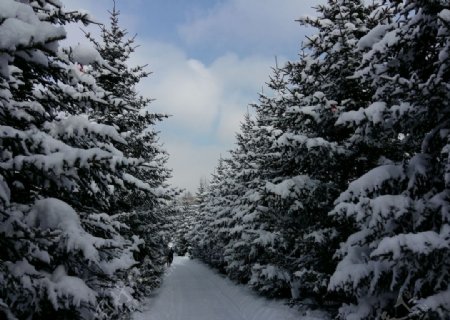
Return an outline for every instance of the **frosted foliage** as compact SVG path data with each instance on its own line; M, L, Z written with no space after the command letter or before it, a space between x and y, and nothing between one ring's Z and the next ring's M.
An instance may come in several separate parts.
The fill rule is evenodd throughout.
M450 245L448 241L446 241L450 235L450 227L445 225L441 233L430 231L412 234L402 234L392 237L385 238L379 243L377 248L370 254L373 256L380 256L388 254L391 254L393 259L400 259L403 250L407 250L417 254L422 254L427 255L431 253L435 250L450 250Z
M381 123L384 118L384 114L386 111L386 104L383 102L377 102L368 106L367 108L363 109L362 108L357 111L353 111L343 112L336 121L336 125L347 124L353 124L360 125L364 120L370 122L374 124Z
M379 25L374 28L366 35L361 38L358 43L358 45L359 49L372 48L372 46L376 43L381 40L384 35L389 28L389 26L383 25Z
M348 201L362 196L366 196L378 191L387 183L389 183L393 180L403 179L404 175L404 172L402 167L398 165L386 165L374 169L364 175L350 184L347 190L340 195L336 202Z
M68 205L60 200L51 198L49 199L39 200L37 201L27 217L26 223L33 227L38 227L43 230L60 228L66 232L78 232L81 228L80 219L74 210Z
M280 196L282 198L287 198L291 196L295 196L295 194L299 194L303 189L310 190L317 186L318 181L311 180L309 176L301 175L300 176L296 176L286 180L277 184L273 184L267 181L266 188L268 191Z
M102 299L111 294L108 290L99 290L98 283L91 278L80 275L68 275L66 270L72 270L76 266L86 269L95 265L96 270L104 275L113 276L118 270L130 270L136 263L132 254L137 249L136 245L140 243L139 239L132 245L119 236L111 218L105 215L92 215L86 220L81 221L78 214L67 204L57 199L50 198L37 201L24 216L17 211L0 231L11 237L15 233L11 227L20 221L23 231L28 232L32 230L37 235L48 235L44 238L38 237L31 245L24 242L16 242L17 246L29 246L29 253L26 258L15 262L6 262L9 272L18 282L24 291L22 295L31 294L38 298L41 289L47 293L46 297L55 310L74 307L83 312L91 312L88 308L94 308ZM95 221L97 229L102 229L107 234L114 234L114 239L97 238L87 232L85 227ZM38 312L39 300L31 299L26 304L22 304L22 309L17 313ZM112 308L123 308L123 301L112 306ZM67 257L61 262L61 254L65 256L69 254L74 256L75 262L71 256ZM109 257L112 246L114 249L113 257ZM40 261L37 268L34 258ZM120 258L114 258L115 254L120 254ZM53 246L53 250L48 250L49 245Z
M432 296L425 298L417 300L417 306L413 309L420 314L422 309L429 310L429 309L434 310L438 310L437 314L442 318L448 317L449 310L448 305L448 301L450 301L450 286L447 289Z
M86 135L96 134L103 138L108 138L119 143L126 144L125 140L117 131L114 127L102 124L97 123L89 119L88 115L79 115L77 116L70 116L66 118L56 122L47 123L43 126L51 136L66 139L74 137L82 137Z
M301 146L305 146L309 150L315 148L323 147L333 149L338 149L338 146L334 143L327 141L321 137L317 138L311 138L306 135L289 133L284 133L278 138L277 143L281 146L288 146L292 144L296 144Z
M410 160L408 166L392 165L381 166L372 170L364 176L350 184L349 188L338 198L336 208L330 213L339 219L346 218L354 219L358 226L358 231L351 235L336 253L341 259L329 283L329 291L352 291L358 299L358 304L353 308L341 307L341 314L353 315L357 319L363 319L373 312L391 304L396 297L394 293L401 296L404 290L411 290L412 294L420 296L427 286L445 289L448 274L445 270L449 258L450 238L449 234L450 228L445 219L438 218L437 226L429 231L427 216L447 212L449 205L447 201L434 201L438 195L432 197L426 194L422 197L412 196L416 194L430 174L431 159L425 155L419 154ZM431 296L426 305L428 309L433 304L432 310L441 314L449 311L438 297L435 302ZM424 261L435 265L433 272L428 272L426 277L421 277ZM422 305L417 302L412 305L418 311ZM409 273L407 278L398 276L405 272ZM388 291L383 290L385 286L390 287ZM408 189L402 191L402 185ZM397 192L400 194L382 194ZM442 293L435 296L441 297Z
M94 110L104 112L121 102L117 99L110 103L106 99L108 93L98 85L94 77L81 70L78 64L104 63L96 50L81 45L72 50L58 50L58 41L65 37L64 25L70 22L87 22L88 15L75 11L65 12L60 1L17 1L5 0L0 2L0 151L0 236L2 248L0 255L0 319L7 315L9 319L56 318L112 319L133 309L137 305L114 300L115 291L123 289L131 295L135 295L136 279L141 274L134 257L145 242L134 234L126 224L117 221L114 204L119 193L127 195L142 192L149 194L161 192L136 177L136 169L145 160L131 157L122 151L128 142L113 123L106 123L100 118L94 118Z
M439 17L447 22L450 22L450 10L448 9L444 9L439 13Z
M0 5L0 17L3 21L0 30L0 49L3 51L13 51L18 48L31 46L30 42L34 45L41 43L42 44L59 39L65 38L65 30L61 27L57 27L48 22L40 21L30 6L13 0L4 0Z
M52 229L53 230L60 230L64 236L64 246L67 252L82 250L85 259L98 262L99 258L98 252L96 246L101 245L104 240L94 238L81 227L81 222L77 213L67 204L60 200L52 198L47 198L49 199L38 200L32 208L30 212L25 219L25 221L31 228L38 228L42 230Z
M46 177L61 188L69 191L82 190L77 179L82 169L93 169L103 164L112 174L121 176L114 170L119 166L128 166L141 164L141 160L126 158L114 148L104 148L102 144L96 144L100 147L85 149L72 147L53 137L36 129L25 131L20 131L10 127L0 126L0 138L6 139L17 138L29 144L29 150L37 151L41 154L18 155L9 159L7 157L0 165L4 169L16 168L18 170L28 171L30 167L45 172ZM72 117L65 120L53 123L48 123L44 126L54 137L67 139L72 138L80 139L84 136L90 137L96 135L102 138L125 142L113 127L88 122L84 117ZM137 187L149 191L149 185L125 173L122 179ZM104 175L97 175L97 184L101 184L104 189L113 182L125 187L118 179L114 181ZM93 194L100 190L94 187L90 190ZM73 167L70 171L66 170L67 166Z
M48 290L49 294L49 298L56 310L59 308L59 304L58 299L64 298L68 298L72 305L79 308L82 302L88 303L94 305L96 302L96 292L89 288L84 281L79 278L71 276L68 276L64 267L59 265L53 273L50 278L52 283L49 286Z
M7 183L6 182L3 177L3 176L0 175L0 200L3 201L3 205L7 206L8 204L9 206L10 198L10 190Z
M92 64L96 62L102 62L103 60L100 55L100 54L95 48L88 44L84 43L80 43L72 48L72 56L75 62L77 62L83 65L88 65Z

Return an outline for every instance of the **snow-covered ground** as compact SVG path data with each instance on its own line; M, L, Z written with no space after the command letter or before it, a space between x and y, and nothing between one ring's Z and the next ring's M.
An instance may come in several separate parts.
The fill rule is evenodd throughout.
M282 301L270 300L257 296L246 287L237 285L230 281L196 260L191 260L186 257L175 257L173 264L168 270L162 286L148 302L142 312L134 313L133 320L292 320L313 320L324 319L320 315L312 316L304 316L294 309L284 305Z

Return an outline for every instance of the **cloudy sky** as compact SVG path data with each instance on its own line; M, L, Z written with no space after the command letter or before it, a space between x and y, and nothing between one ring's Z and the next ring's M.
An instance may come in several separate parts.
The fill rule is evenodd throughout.
M140 94L156 99L151 106L152 110L172 115L158 127L161 139L170 155L168 166L173 169L172 184L195 192L201 177L208 178L217 163L217 159L233 147L235 134L249 103L257 101L258 94L263 89L277 58L279 62L296 59L304 35L311 32L300 27L295 20L301 16L314 14L312 7L324 0L116 0L117 6L121 12L120 23L132 35L137 34L136 43L140 45L132 59L131 64L147 64L153 74L139 85ZM112 8L112 0L63 0L67 8L86 9L100 22L108 22L108 10ZM70 41L85 41L78 26L69 26ZM89 30L96 34L97 27Z

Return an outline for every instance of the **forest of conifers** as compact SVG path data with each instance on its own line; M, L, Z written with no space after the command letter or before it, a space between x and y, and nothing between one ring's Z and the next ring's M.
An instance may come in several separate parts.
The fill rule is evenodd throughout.
M151 112L151 99L140 95L135 86L150 73L143 67L130 67L129 58L136 48L134 41L119 24L119 12L114 8L99 37L88 34L84 43L73 46L65 45L67 23L93 24L93 18L81 11L66 11L58 0L0 0L0 319L126 319L161 282L167 243L173 240L178 254L188 254L213 266L233 280L249 286L264 296L289 298L294 308L321 309L335 319L450 319L450 4L443 0L329 0L316 8L316 16L299 18L300 25L314 27L314 32L303 40L298 59L274 67L268 81L269 92L261 93L243 120L234 148L220 159L209 183L202 183L193 201L179 204L179 190L168 183L167 156L154 126L167 115Z

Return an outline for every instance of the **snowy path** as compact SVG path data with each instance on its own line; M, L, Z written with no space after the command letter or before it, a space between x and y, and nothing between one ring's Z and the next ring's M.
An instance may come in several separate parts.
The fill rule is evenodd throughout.
M257 296L247 288L233 284L230 280L224 278L196 260L191 260L185 257L175 257L174 262L168 271L161 288L154 297L150 299L143 313L135 313L133 320L284 320L315 319L312 317L302 317L300 313L278 301L273 301Z

